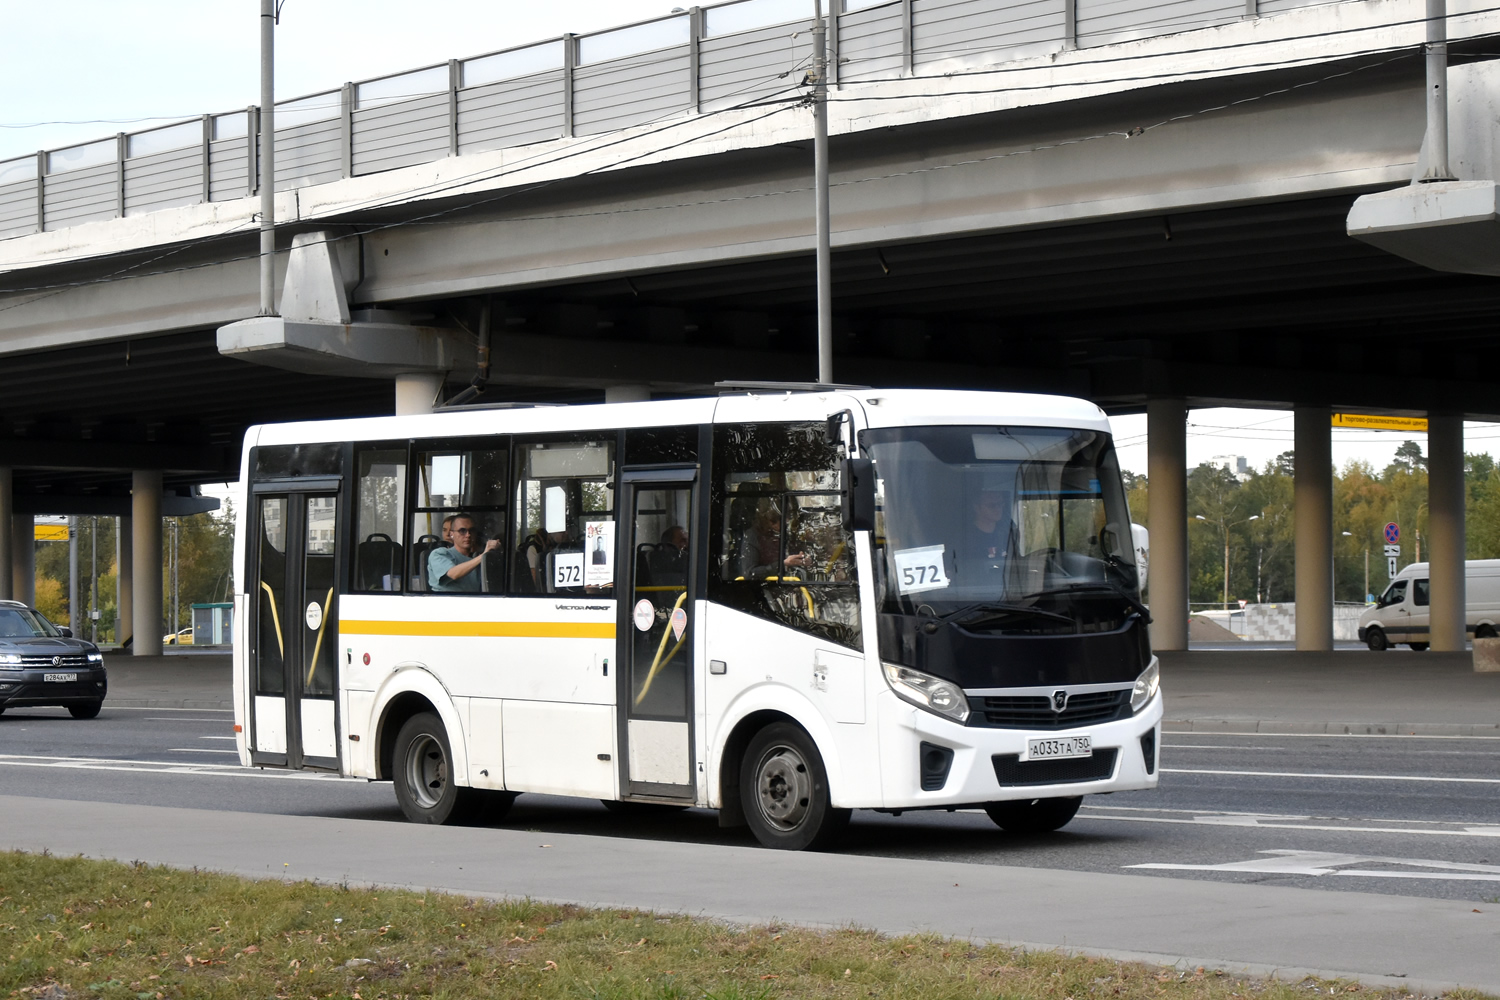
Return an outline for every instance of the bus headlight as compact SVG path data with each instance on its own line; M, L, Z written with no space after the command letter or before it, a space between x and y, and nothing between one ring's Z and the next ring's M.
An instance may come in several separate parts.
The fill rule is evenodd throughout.
M949 681L900 665L883 663L885 676L894 693L901 699L918 707L963 724L967 721L970 711L965 695L959 686Z
M1130 704L1132 712L1137 712L1152 700L1159 689L1159 660L1153 657L1149 665L1137 678L1132 691Z

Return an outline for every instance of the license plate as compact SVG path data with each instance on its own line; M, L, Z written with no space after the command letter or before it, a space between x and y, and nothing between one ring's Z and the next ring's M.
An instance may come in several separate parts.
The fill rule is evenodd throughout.
M77 682L78 678L77 673L48 673L44 675L44 682L71 683Z
M1092 753L1091 736L1082 736L1032 739L1028 741L1027 760L1042 759L1090 757Z

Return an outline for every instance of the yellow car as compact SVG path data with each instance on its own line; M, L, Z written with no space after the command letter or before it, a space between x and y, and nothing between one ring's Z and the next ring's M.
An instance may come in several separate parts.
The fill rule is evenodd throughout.
M193 643L193 628L187 627L174 634L168 634L163 636L162 640L163 644L175 644L180 645Z

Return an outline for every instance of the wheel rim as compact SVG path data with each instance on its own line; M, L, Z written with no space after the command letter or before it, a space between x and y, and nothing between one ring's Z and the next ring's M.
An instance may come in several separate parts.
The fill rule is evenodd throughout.
M409 745L405 768L408 787L416 804L423 809L431 809L437 806L446 787L448 772L446 757L441 744L429 734L421 734Z
M786 745L770 747L762 756L755 770L757 801L760 813L771 826L782 831L794 831L805 819L811 807L812 785L810 770L806 761L797 749Z

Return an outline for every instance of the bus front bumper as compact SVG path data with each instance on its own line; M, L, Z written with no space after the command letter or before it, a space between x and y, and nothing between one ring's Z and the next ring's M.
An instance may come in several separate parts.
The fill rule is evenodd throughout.
M891 722L881 747L884 801L876 808L895 809L947 808L1007 800L1064 797L1157 787L1163 697L1160 692L1130 718L1067 730L1047 731L966 726L911 706L885 691L879 698L878 711ZM1029 740L1089 735L1093 748L1090 757L1028 759Z

